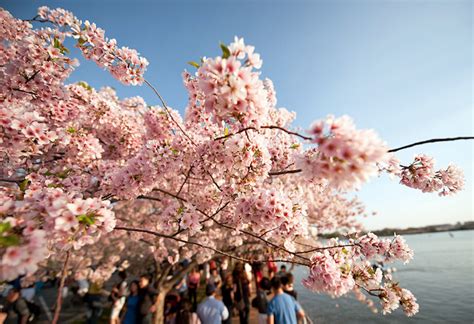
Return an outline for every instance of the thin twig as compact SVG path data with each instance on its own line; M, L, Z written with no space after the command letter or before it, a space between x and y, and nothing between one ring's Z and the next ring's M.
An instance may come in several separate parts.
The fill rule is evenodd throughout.
M150 82L145 79L144 80L145 84L147 84L157 96L163 105L170 118L185 136L193 145L196 145L192 139L189 136L182 128L172 115L170 110L163 98L157 90Z

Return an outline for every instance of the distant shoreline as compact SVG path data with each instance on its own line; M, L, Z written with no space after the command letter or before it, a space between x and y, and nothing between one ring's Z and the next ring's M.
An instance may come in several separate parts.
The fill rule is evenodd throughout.
M474 230L474 221L469 221L462 223L450 224L430 225L422 227L413 227L401 229L399 228L387 228L379 230L363 231L367 233L370 232L378 236L393 236L395 233L401 235L409 235L429 233L448 232L461 231L470 230ZM320 235L325 238L341 237L345 237L347 236L336 232L334 233L324 234Z
M391 228L387 228L380 230L370 231L379 236L390 236L394 234L394 233L402 235L419 234L428 233L447 232L469 230L474 230L474 221L467 222L454 224L450 224L432 225L421 227L412 227L404 229Z

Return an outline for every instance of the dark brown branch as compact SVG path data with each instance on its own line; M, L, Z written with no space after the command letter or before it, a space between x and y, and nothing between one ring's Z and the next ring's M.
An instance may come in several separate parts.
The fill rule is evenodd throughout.
M136 198L138 199L150 200L157 201L161 201L161 199L159 198L149 196L141 195Z
M290 251L287 249L272 242L267 240L260 236L251 232L246 231L241 229L238 229L228 225L216 220L214 217L208 215L200 209L195 209L204 215L209 219L213 220L216 224L220 226L228 229L233 231L237 231L257 239L276 249L281 250L287 253L308 261L309 261L309 258L308 258L301 256L294 252Z
M290 131L284 128L279 126L272 125L270 126L263 126L260 128L267 129L277 129L287 133L291 135L297 136L305 140L312 140L312 138L307 136L302 135L296 132Z
M161 189L157 188L159 189L153 189L164 194L168 195L184 202L186 202L188 201L184 198L178 195L173 194L165 190Z
M31 91L23 90L19 88L11 88L11 90L12 90L28 94L32 95L36 97L37 95L36 93Z
M340 248L349 247L360 246L359 244L355 243L353 244L347 244L332 246L320 247L316 247L309 250L296 252L294 253L298 254L302 254L314 252L319 251L328 250L326 249Z
M36 76L40 71L41 70L39 70L35 71L31 76L25 78L25 84L26 84L35 78Z
M432 143L441 142L455 141L462 140L470 140L474 139L474 137L472 136L467 136L463 137L459 137L443 138L438 138L421 141L410 144L400 147L393 149L391 149L387 152L391 153L399 151L405 149L420 145Z
M310 140L313 138L306 136L305 136L296 132L288 130L282 127L274 125L270 125L268 126L261 126L261 129L274 129L282 131L288 134L296 136L301 138L305 140ZM246 127L234 133L229 134L215 138L214 140L220 140L225 139L238 134L245 132L245 133L249 130L259 131L258 130L258 129L254 127Z
M191 269L197 265L197 261L196 260L192 260L191 262L184 267L179 270L176 274L164 284L165 285L165 289L170 289L182 279L186 273L190 271Z
M56 302L54 316L52 322L52 324L54 324L58 323L60 313L62 305L62 293L65 282L67 275L68 268L70 256L70 251L66 251L66 258L63 267L61 275L60 284L58 288L58 292Z
M156 236L170 239L187 244L195 245L205 249L208 249L218 254L226 256L234 259L240 261L250 263L252 262L252 260L246 259L226 252L209 246L207 246L197 242L185 240L165 234L145 229L116 226L114 230L121 230L133 232L139 232ZM308 266L307 263L291 260L276 260L279 262L293 263L301 265ZM302 258L305 259L307 258ZM268 260L263 260L266 261Z
M259 131L254 127L247 127L240 130L235 133L233 133L222 136L213 139L216 141L228 138L233 136L247 131L250 130Z
M176 195L179 196L181 192L189 178L191 174L193 167L194 166L191 166L188 171L187 173L184 181L180 187Z
M381 291L381 289L370 289L370 290L366 288L363 286L356 284L358 287L362 289L367 293L372 296L379 297L380 299L380 294L377 294L372 291Z
M222 191L220 187L217 183L216 181L210 172L206 170L207 173L210 177L213 183L217 188L220 191Z
M211 250L216 253L233 258L234 259L244 262L248 262L249 260L244 259L240 257L232 255L228 253L202 244L197 242L185 240L169 235L144 229L135 228L131 228L119 226L118 225L115 229L115 230L119 230L132 231L144 233L161 237L174 240L182 243L194 245L198 246L202 248Z
M278 171L270 172L267 174L270 176L274 176L288 174L290 174L299 173L303 171L300 169L293 169L291 170Z

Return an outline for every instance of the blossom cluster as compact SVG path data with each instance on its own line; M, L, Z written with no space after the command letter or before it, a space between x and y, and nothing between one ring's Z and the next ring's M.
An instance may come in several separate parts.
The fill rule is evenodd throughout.
M386 287L399 287L386 276L386 282L382 285L383 274L380 268L373 268L370 260L377 260L387 263L399 260L408 263L413 257L413 252L402 237L396 235L393 239L382 239L370 233L355 240L350 240L348 244L343 245L333 238L328 246L322 247L311 256L311 264L308 277L303 280L303 285L312 291L328 293L336 298L356 289L363 289L369 292L383 292L379 295L384 312L397 308L401 302L408 316L417 312L418 306L412 294L407 290L397 292ZM402 303L402 296L406 297Z
M373 130L357 130L351 118L347 116L336 118L332 116L328 116L325 120L315 122L311 127L310 132L313 137L312 141L318 145L317 147L306 151L297 159L297 166L301 168L305 177L312 179L327 179L333 187L343 190L347 190L357 188L363 183L367 181L370 176L377 174L377 163L384 161L387 157L388 146L381 140Z
M434 170L434 159L425 155L417 155L409 166L403 167L400 173L401 178L400 183L412 188L418 189L424 192L437 192L441 196L451 195L456 193L463 189L464 185L464 175L461 169L454 165L449 165L446 169Z
M38 13L39 17L61 27L66 27L70 30L65 34L78 40L76 45L82 52L85 57L93 61L99 66L107 69L118 80L125 84L135 85L142 84L144 80L143 75L149 63L144 57L140 57L136 50L125 47L118 47L115 39L109 39L105 37L105 31L94 24L87 21L83 22L77 18L70 12L63 9L50 9L44 6L39 8ZM62 48L62 43L58 47Z
M65 250L73 248L78 249L85 245L94 243L100 238L101 234L112 231L115 225L115 218L108 201L103 201L99 199L75 197L59 188L44 188L33 181L27 189L3 189L0 196L1 213L4 217L1 236L2 242L0 249L6 248L2 261L1 266L10 267L3 272L10 280L22 274L35 272L37 263L48 255L48 246L54 246L52 253L55 249Z
M419 310L419 306L415 297L409 290L399 287L398 284L392 282L390 283L386 283L382 288L379 297L381 301L384 314L390 313L394 310L398 309L401 304L405 314L410 317L415 315Z
M70 74L78 63L67 56L65 51L60 50L58 45L64 34L54 29L33 30L30 23L12 17L10 13L0 8L0 41L2 45L0 53L0 77L2 81L0 85L0 103L10 104L15 100L26 100L36 103L42 103L64 97L63 82Z
M271 256L310 261L310 273L304 284L310 290L340 296L363 289L380 297L385 313L401 305L410 316L418 311L415 297L370 265L372 261L409 261L414 255L402 237L382 239L370 234L351 240L343 248L336 239L314 250L311 258L297 249L302 241L319 240L318 234L333 231L348 232L360 229L358 218L366 211L358 199L345 197L346 190L357 188L384 164L387 171L402 178L403 184L429 192L436 191L443 195L458 192L463 186L462 173L455 166L434 172L432 160L419 155L410 166L404 167L388 152L388 148L372 130L357 130L349 117L329 117L312 125L309 138L291 127L296 113L277 107L276 91L271 80L260 78L261 59L252 46L237 38L229 46L221 45L222 56L202 59L196 73L183 72L183 80L189 96L185 117L169 107L148 106L140 96L120 100L112 88L94 89L85 82L64 84L78 62L68 57L67 43L72 37L83 55L109 71L124 84L141 84L148 62L134 50L118 47L115 40L106 38L104 30L87 21L82 22L67 10L41 7L37 17L28 22L13 18L8 12L0 9L0 265L0 281L31 273L48 257L48 267L62 268L67 250L72 265L81 275L97 282L108 278L122 260L141 265L148 259L175 264L184 259L209 260L219 251L246 252L249 237L255 249L267 250L271 245Z
M250 196L244 197L240 199L236 208L236 217L245 224L249 224L253 231L263 233L268 232L272 237L281 236L287 238L292 238L297 235L302 235L306 234L306 207L300 203L297 199L292 199L280 190L272 189L261 189Z
M0 281L13 280L20 274L33 274L38 268L37 264L48 256L48 250L46 246L46 231L35 228L29 224L24 227L15 217L8 217L0 221L0 252L4 252L0 264ZM3 210L9 204L2 201L1 209Z
M223 57L207 58L199 68L197 72L198 85L205 98L204 102L204 106L209 113L210 111L217 122L223 121L232 124L238 123L244 127L260 125L265 122L268 112L268 108L267 93L265 89L263 81L259 79L259 73L253 70L261 68L262 63L258 54L254 53L254 47L245 45L243 39L236 38L234 42L228 47L221 45L223 48Z
M204 169L203 173L209 172L216 180L222 191L227 195L231 195L237 192L250 192L255 188L262 184L267 177L271 167L271 162L267 141L264 136L256 133L249 132L247 135L241 134L220 140L216 140L212 139L203 143L197 151L204 162L197 166Z

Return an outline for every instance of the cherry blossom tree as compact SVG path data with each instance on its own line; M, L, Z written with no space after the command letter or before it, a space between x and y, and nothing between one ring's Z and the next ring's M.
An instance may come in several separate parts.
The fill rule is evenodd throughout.
M376 260L409 262L414 256L402 237L380 238L372 234L361 235L360 216L365 213L364 205L349 194L382 172L399 178L401 184L427 192L436 192L442 196L454 194L463 188L463 172L454 165L435 171L433 158L418 154L411 164L404 166L392 153L426 143L470 139L474 137L433 139L392 149L372 130L358 129L350 116L329 116L314 122L304 134L292 125L296 114L278 106L272 80L260 78L262 60L253 47L236 37L230 45L221 44L221 55L190 63L195 72L183 71L183 79L189 98L184 116L168 106L159 92L144 76L148 62L136 50L118 46L116 40L107 38L103 29L88 21L82 21L66 10L40 7L37 16L29 20L16 19L4 10L0 10L0 226L0 281L11 280L20 275L35 273L39 266L60 266L63 280L70 268L106 280L120 263L135 257L132 252L153 257L157 266L158 297L156 323L161 322L164 296L190 267L218 254L250 263L242 252L248 246L261 250L257 260L269 259L293 263L308 268L308 274L303 283L309 290L338 297L354 292L362 301L368 296L377 296L385 314L401 306L408 316L418 313L418 306L412 293L370 265ZM112 88L93 89L85 82L65 83L79 61L70 57L68 44L73 44L83 55L126 85L145 85L156 94L159 105L147 105L141 97L120 99ZM335 231L351 234L344 239L323 240L321 234ZM176 266L183 260L190 260L187 267Z

